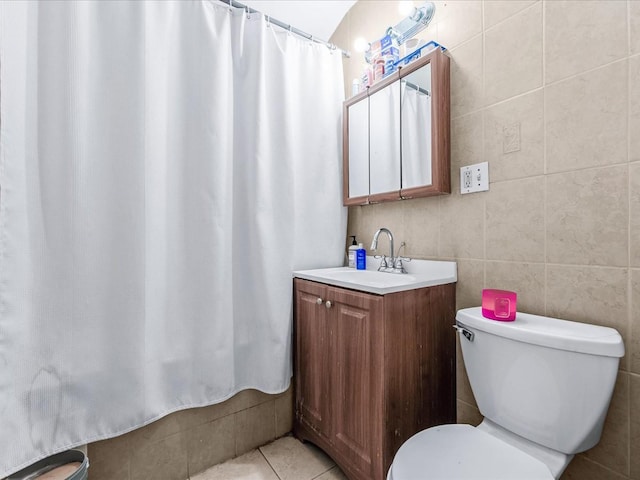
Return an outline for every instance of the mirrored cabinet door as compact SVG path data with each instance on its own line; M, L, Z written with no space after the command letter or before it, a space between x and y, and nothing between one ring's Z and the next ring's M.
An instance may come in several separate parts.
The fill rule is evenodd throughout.
M431 111L432 107L431 94L431 65L428 64L401 79L400 83L401 95L401 121L402 129L401 133L402 141L401 173L402 179L401 185L403 189L421 186L427 186L432 184L431 158L432 138L432 118Z
M370 115L370 195L392 192L396 192L391 196L399 199L400 180L400 82L394 82L369 95Z
M368 101L365 97L365 99L348 107L348 175L348 191L350 197L362 197L366 198L369 194L369 110Z
M449 57L438 49L402 69L400 73L400 81L403 85L402 90L401 130L402 140L402 177L401 198L412 198L446 194L450 194L450 88Z

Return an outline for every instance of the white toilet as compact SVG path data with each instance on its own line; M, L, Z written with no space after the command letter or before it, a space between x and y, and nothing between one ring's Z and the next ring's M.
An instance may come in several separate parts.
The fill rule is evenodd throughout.
M387 480L457 480L476 479L499 480L558 479L575 454L593 447L598 443L616 379L620 357L624 355L623 339L615 329L527 314L518 313L515 322L501 322L483 318L480 307L459 310L456 317L464 361L473 392L484 421L477 427L459 424L441 425L419 432L403 444L396 454L387 476Z

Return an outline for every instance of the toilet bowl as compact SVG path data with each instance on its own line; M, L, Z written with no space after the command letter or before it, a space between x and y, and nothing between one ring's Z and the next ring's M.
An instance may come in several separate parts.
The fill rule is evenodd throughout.
M515 322L498 322L483 318L480 307L459 310L456 319L467 374L480 411L486 417L478 427L461 424L441 425L419 432L404 443L397 452L387 475L387 480L466 480L477 479L506 480L549 480L558 479L575 454L593 447L599 440L616 379L619 360L624 354L622 339L617 331L610 328L527 314L518 313Z

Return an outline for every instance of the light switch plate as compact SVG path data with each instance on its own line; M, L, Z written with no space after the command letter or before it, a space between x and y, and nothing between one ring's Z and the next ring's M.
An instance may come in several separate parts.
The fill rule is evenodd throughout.
M489 190L489 181L488 162L483 162L477 164L461 167L460 172L460 186L461 194L471 193Z

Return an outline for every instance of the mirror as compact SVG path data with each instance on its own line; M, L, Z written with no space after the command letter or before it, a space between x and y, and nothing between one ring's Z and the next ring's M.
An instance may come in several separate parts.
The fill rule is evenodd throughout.
M343 141L344 157L344 188L343 199L345 205L361 205L386 201L446 194L450 193L450 58L437 47L373 85L344 103Z
M401 96L402 153L401 165L402 188L409 188L428 185L432 185L431 158L431 138L432 134L431 119L431 65L428 64L403 78L400 80Z
M370 155L369 160L370 172L375 174L370 176L370 194L375 194L399 190L400 182L400 82L395 82L369 95L370 117Z
M348 189L351 197L367 197L369 192L369 114L368 101L365 100L354 104L349 107L348 114L348 138L349 160Z

